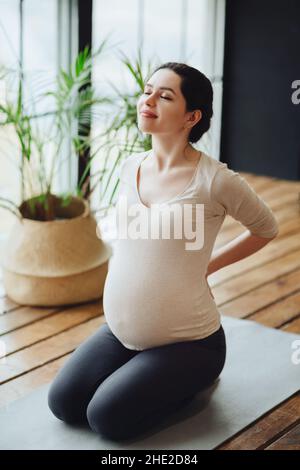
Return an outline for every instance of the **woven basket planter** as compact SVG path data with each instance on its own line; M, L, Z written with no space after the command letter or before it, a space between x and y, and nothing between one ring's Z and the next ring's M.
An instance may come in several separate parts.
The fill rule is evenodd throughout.
M55 306L75 304L101 298L108 269L108 262L113 250L97 236L97 221L90 212L88 203L84 200L74 197L70 205L63 209L66 217L51 221L42 221L34 220L25 217L17 221L13 227L5 247L2 261L4 286L7 294L12 300L19 304L37 306Z

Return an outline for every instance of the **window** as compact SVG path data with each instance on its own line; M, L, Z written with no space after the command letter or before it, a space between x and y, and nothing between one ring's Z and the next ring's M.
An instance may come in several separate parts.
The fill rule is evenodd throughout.
M31 111L38 115L49 111L50 103L45 100L38 100L38 96L44 91L54 90L56 73L61 66L67 69L77 51L77 1L56 0L0 0L0 65L16 68L19 62L23 73L23 97L24 107L29 106ZM0 151L0 196L9 198L19 205L21 198L21 183L18 168L20 161L20 153L18 149L18 142L13 129L0 128L0 138L1 142ZM55 190L65 190L70 187L70 183L75 185L77 181L76 162L68 160L64 156L70 151L70 147L62 149L62 159L61 172L54 177ZM0 207L0 236L5 239L15 218L11 213ZM18 74L8 88L1 80L0 93L0 100L4 98L6 92L16 95ZM38 117L37 123L41 132L46 132L51 124L51 119L47 117ZM49 172L51 164L51 141L45 149L47 153L46 165Z
M0 0L0 41L1 45L0 52L0 66L5 65L12 68L20 58L20 32L19 9L19 0ZM0 161L1 165L0 178L0 196L12 198L17 200L19 196L18 163L18 156L15 155L15 146L17 142L11 129L4 130L0 126L0 138L1 142L0 151ZM8 231L15 218L11 213L5 210L0 207L0 237L3 233ZM0 100L2 101L4 94L8 91L1 80L0 85Z

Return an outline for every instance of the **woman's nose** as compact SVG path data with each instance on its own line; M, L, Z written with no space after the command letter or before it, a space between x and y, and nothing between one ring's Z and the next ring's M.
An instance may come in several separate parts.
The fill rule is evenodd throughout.
M153 104L155 101L154 95L150 95L146 96L146 97L144 102L148 104Z

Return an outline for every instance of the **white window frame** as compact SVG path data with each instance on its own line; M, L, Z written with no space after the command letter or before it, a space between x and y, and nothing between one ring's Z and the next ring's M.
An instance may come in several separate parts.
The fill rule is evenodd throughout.
M57 71L62 67L66 70L68 70L75 59L78 52L79 37L78 36L78 0L57 0L57 24L58 30L57 53L58 60L57 65ZM61 157L63 161L58 177L58 187L60 192L64 192L76 188L78 176L78 160L74 154L72 158L72 153L71 140L62 147Z
M209 0L209 7L208 18L210 23L209 36L207 39L207 47L211 47L208 53L210 58L209 74L208 74L213 86L214 95L213 104L213 117L211 123L209 149L211 156L220 161L221 124L222 116L223 75L224 52L225 18L225 14L226 0Z

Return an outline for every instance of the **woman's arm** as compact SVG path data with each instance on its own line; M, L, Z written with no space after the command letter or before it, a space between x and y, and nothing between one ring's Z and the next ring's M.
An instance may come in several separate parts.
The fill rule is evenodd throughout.
M252 234L249 230L247 230L223 246L214 251L211 257L208 267L206 276L208 276L213 273L226 266L236 262L247 257L261 249L277 236L270 238L263 237Z
M226 266L245 258L258 251L276 237L279 233L279 229L277 221L271 209L240 174L228 168L227 164L223 164L216 173L213 179L211 187L211 199L215 207L216 213L223 216L227 214L231 216L247 228L246 231L223 246L213 252L207 268L206 278L211 274Z

